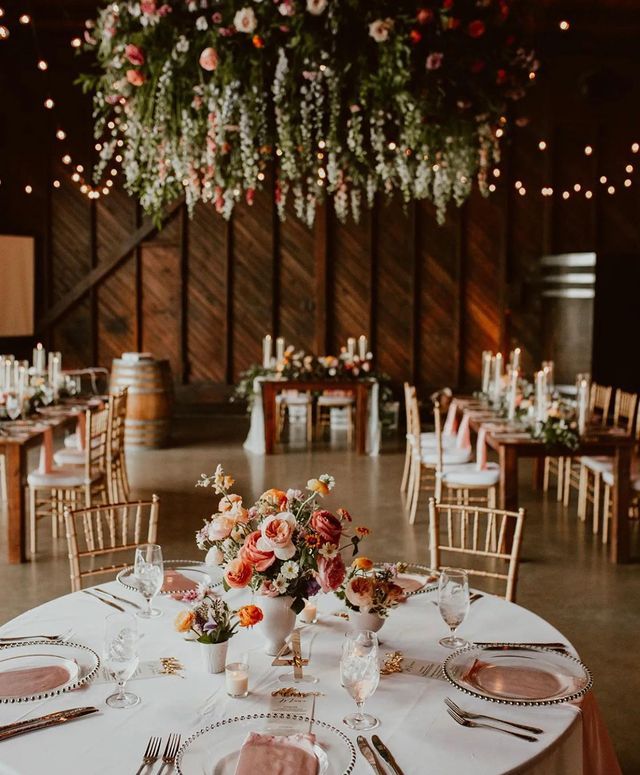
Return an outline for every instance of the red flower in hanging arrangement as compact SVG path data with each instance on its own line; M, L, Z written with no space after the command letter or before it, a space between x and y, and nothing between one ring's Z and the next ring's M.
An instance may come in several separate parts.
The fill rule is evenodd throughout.
M476 39L481 37L485 32L485 25L483 21L479 20L472 20L467 27L467 32L469 36Z
M409 34L409 37L412 44L416 45L420 42L422 38L422 34L416 29L412 29Z
M506 83L507 79L507 74L506 70L501 68L497 70L496 77L496 82L498 85L502 85Z
M433 20L434 15L432 10L425 8L423 8L418 11L417 17L416 17L419 24L424 25L428 23Z
M134 65L143 65L145 62L145 57L143 52L140 48L133 44L127 44L125 47L125 55L129 62Z
M214 13L213 13L211 18L213 23L216 24L220 24L222 21L222 15L220 12L216 12Z
M265 43L264 39L260 36L255 34L252 38L252 42L255 48L261 49L264 48Z
M454 0L443 0L442 4L442 8L445 10L449 10L453 7L454 3Z

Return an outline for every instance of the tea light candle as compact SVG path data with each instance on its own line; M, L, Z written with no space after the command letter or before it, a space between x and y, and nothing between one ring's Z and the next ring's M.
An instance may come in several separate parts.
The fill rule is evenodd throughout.
M263 368L267 369L271 368L272 348L272 339L271 335L267 334L263 339Z
M249 666L246 663L238 662L226 664L225 673L226 690L228 695L235 698L247 697L248 693Z
M304 608L301 613L301 618L303 622L308 623L317 623L317 606L314 601L307 601Z

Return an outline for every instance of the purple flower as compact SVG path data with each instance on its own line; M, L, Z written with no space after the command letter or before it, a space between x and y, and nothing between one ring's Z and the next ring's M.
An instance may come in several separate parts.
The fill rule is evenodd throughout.
M210 619L204 624L203 629L204 634L208 634L215 630L218 626L218 624L214 619Z
M320 585L315 577L311 577L307 582L306 597L309 598L317 594L320 590Z

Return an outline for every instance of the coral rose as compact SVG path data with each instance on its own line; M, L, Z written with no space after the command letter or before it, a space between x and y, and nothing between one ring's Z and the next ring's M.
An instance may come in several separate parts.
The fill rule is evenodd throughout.
M276 557L273 551L267 550L259 550L256 545L261 536L261 531L255 531L247 535L238 556L252 565L259 572L263 572L271 566L275 561Z
M185 610L180 612L176 618L174 625L176 630L179 632L188 632L191 628L195 620L195 615L193 611Z
M199 58L199 63L202 68L207 71L214 71L217 67L219 59L216 50L211 47L203 49ZM230 496L233 497L240 497L238 496Z
M235 494L228 494L221 499L219 503L218 508L220 512L224 512L231 511L236 504L242 504L242 496Z
M352 563L352 567L362 570L367 571L373 569L373 562L369 558L365 557L359 557L354 559Z
M294 530L296 526L296 520L294 515L289 512L283 512L268 516L263 522L261 526L261 536L256 543L257 548L261 551L273 551L278 559L283 560L291 559L295 555L296 549L292 540Z
M374 588L373 579L366 577L356 576L349 581L346 586L345 595L348 601L354 606L358 607L361 612L367 613L373 602L373 594Z
M133 44L127 44L125 47L125 55L129 62L134 65L143 65L145 61L145 58L143 50Z
M263 614L260 608L254 605L248 605L241 608L237 611L240 627L251 627L260 622L263 618Z
M406 594L404 590L398 585L392 582L388 586L386 597L388 602L391 603L406 599Z
M236 521L228 514L215 514L212 518L208 525L206 527L206 535L209 541L216 541L225 539L230 535Z
M379 19L369 24L369 35L378 43L385 42L389 37L390 31L393 29L394 23L392 19L388 18L386 19Z
M126 71L126 78L128 82L134 86L141 86L145 81L145 77L143 73L138 70L131 69Z
M322 556L318 558L318 564L317 579L321 589L325 593L338 589L343 582L346 575L346 570L341 556L337 554L334 558L328 559Z
M310 525L314 531L318 533L325 541L337 545L339 544L342 529L340 521L332 514L328 511L324 510L317 510L311 515Z
M253 574L253 569L252 565L239 557L229 562L224 578L229 587L236 588L242 588L247 586Z

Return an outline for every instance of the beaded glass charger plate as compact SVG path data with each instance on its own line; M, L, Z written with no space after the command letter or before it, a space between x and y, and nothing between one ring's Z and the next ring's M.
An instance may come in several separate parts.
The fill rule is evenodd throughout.
M94 678L100 666L100 659L94 651L82 645L68 642L56 642L32 640L0 647L0 703L12 703L43 699L76 689Z
M198 584L207 584L215 586L219 586L221 582L212 580L211 569L200 561L184 560L166 560L163 562L164 568L164 582L160 594L169 595L180 595L196 589ZM134 572L134 566L130 566L121 570L116 577L118 582L127 589L138 592L138 587Z
M176 760L177 772L183 775L234 775L243 743L250 732L259 732L277 735L308 731L310 720L302 716L282 713L262 713L224 719L195 733L185 741L178 753ZM356 761L356 753L352 744L345 734L331 724L315 719L312 723L312 732L315 736L314 753L317 759L317 775L351 775Z
M434 591L438 589L438 583L439 573L423 565L396 561L393 563L376 563L374 568L382 568L387 565L395 565L398 569L398 574L395 582L402 587L407 596L411 596Z
M493 644L463 648L450 655L442 665L446 679L457 688L470 695L497 703L531 706L555 704L574 700L584 695L592 687L592 677L587 667L578 659L570 654L545 648L513 644Z

